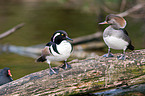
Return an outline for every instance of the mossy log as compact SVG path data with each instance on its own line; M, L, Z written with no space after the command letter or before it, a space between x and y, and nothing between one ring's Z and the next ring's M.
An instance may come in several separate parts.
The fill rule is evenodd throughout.
M126 55L127 57L125 61L117 59L117 55L121 55L118 53L119 54L114 54L115 56L111 58L107 58L100 56L98 56L87 58L83 60L73 60L68 63L72 65L72 69L67 70L59 69L59 74L55 74L51 76L49 74L49 69L43 70L39 72L33 73L19 79L6 84L0 86L0 95L47 95L51 96L58 95L69 95L89 93L96 92L103 89L108 90L106 89L120 87L129 86L137 84L145 83L145 49L142 50L136 50L131 52L127 52ZM145 92L145 90L142 88L144 92Z

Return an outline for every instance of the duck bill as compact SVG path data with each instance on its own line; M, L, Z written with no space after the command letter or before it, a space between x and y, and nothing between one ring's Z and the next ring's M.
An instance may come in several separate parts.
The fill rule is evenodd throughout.
M68 40L73 41L71 38L67 37L65 38Z
M8 75L12 77L12 75L9 69L8 71Z
M104 22L98 23L101 24L108 24L105 20Z

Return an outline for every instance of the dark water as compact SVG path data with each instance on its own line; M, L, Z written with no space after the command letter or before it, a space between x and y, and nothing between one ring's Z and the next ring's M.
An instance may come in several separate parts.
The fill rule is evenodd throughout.
M43 43L47 43L50 39L51 35L57 30L64 30L68 33L71 38L77 37L89 34L96 32L96 16L95 14L91 14L81 13L79 10L67 9L56 3L56 4L44 2L27 2L23 3L19 2L12 2L8 3L2 3L0 6L0 11L1 9L0 16L0 33L2 33L7 30L20 23L24 22L25 26L17 31L17 32L6 38L0 41L1 44L6 44L6 43L19 46L30 46ZM12 68L11 69L11 71L13 75L13 79L17 79L27 74L48 68L48 64L42 63L35 63L35 60L31 58L27 57L20 56L16 54L6 53L2 53L4 54L0 54L0 69L6 67Z
M86 35L93 33L94 33L99 30L103 30L106 26L100 26L99 27L98 22L103 20L105 19L99 20L97 18L98 14L88 13L83 12L80 10L78 10L70 8L63 7L63 6L57 3L43 2L14 2L8 0L9 2L0 1L0 33L2 33L7 30L20 23L24 22L25 26L10 36L0 41L0 44L6 44L6 43L19 46L30 46L43 43L47 43L50 39L51 35L57 30L65 30L69 35L69 37L73 38ZM1 54L0 55L0 69L7 67L11 68L11 71L13 75L13 79L17 79L21 77L31 73L34 72L48 68L48 65L44 63L36 63L34 62L35 60L31 58L27 57L20 56L16 54L8 53L3 53ZM143 48L143 34L144 36L143 30L144 30L141 26L143 23L143 21L139 19L138 20L134 20L131 18L126 18L128 22L127 29L134 45L135 45L137 50L138 49Z

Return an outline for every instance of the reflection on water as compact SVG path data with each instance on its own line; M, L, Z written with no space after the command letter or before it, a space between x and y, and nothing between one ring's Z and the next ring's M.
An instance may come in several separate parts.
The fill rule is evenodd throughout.
M51 35L57 30L66 30L69 35L69 37L73 38L89 34L94 33L101 27L101 31L102 30L107 26L99 26L97 23L103 20L98 20L99 17L97 17L98 15L81 12L80 10L69 9L65 8L59 4L55 3L41 2L14 2L10 1L8 2L4 2L0 3L0 33L2 33L7 30L16 25L23 22L25 23L25 26L21 29L17 31L17 32L6 38L0 41L1 44L9 43L9 44L21 46L30 46L43 43L47 43L50 39ZM0 57L0 61L1 61L0 65L0 69L7 67L11 68L13 76L13 79L17 79L27 74L44 69L48 68L48 65L44 63L37 63L33 62L36 60L30 58L24 57L14 54L7 53L3 53ZM129 18L126 18L128 22L127 29L134 45L135 45L137 49L142 48L142 44L143 40L142 38L144 33L140 33L142 32L140 26L143 21L135 21ZM97 20L98 22L96 22L96 18ZM135 24L133 23L131 22L135 22Z

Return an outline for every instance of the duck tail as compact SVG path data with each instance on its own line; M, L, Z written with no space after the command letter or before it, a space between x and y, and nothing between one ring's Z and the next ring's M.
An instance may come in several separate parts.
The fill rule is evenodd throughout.
M131 44L129 44L127 48L131 50L134 50L134 46Z
M45 57L43 56L39 57L36 61L37 62L42 62L46 61Z

